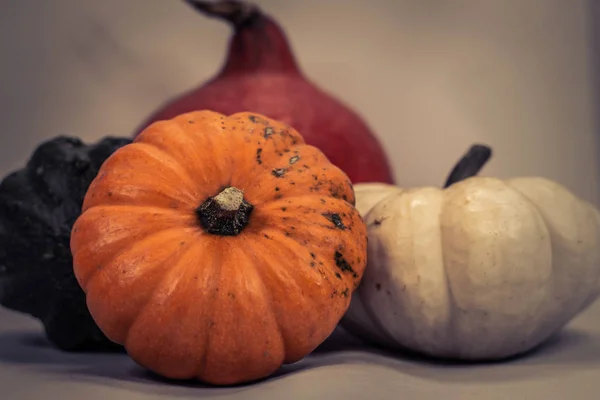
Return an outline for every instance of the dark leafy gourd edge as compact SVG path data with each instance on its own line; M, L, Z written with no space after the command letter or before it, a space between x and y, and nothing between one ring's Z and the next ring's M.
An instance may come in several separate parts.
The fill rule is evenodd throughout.
M0 304L8 309L28 314L41 321L49 341L61 350L70 351L122 351L122 347L108 340L97 326L88 311L84 293L79 286L73 273L72 258L69 245L71 229L80 212L85 194L103 162L117 149L132 142L129 138L106 137L93 144L86 144L78 138L60 136L42 143L36 148L26 166L6 176L0 184Z

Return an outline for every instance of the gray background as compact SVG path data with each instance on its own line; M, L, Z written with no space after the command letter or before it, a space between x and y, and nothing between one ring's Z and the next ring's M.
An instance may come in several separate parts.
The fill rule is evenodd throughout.
M483 174L500 176L541 175L562 183L587 200L600 204L598 109L597 94L598 66L592 33L597 28L591 10L592 0L440 0L433 2L408 0L370 1L264 0L256 2L277 18L286 29L302 67L315 83L340 97L362 114L389 150L400 185L439 185L458 156L475 140L492 145L496 155ZM148 0L0 0L0 171L3 175L23 165L38 142L64 133L91 141L106 135L128 135L143 118L166 99L210 77L222 63L230 30L224 24L198 16L180 1ZM269 381L250 387L225 391L167 384L151 379L121 355L78 356L59 353L45 345L36 322L6 311L0 312L0 382L3 399L132 399L217 397L222 398L390 398L505 399L511 396L551 399L593 399L600 390L600 306L595 306L570 324L564 335L536 354L507 364L474 367L434 365L402 356L357 349L357 344L339 332L318 352Z

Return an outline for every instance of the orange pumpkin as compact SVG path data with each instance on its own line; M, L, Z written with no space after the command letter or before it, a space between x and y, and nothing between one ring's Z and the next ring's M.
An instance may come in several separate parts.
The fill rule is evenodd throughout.
M283 365L303 358L329 336L349 306L350 298L362 277L366 262L366 229L356 208L352 184L344 173L328 161L320 150L304 143L302 136L291 127L258 114L240 113L228 117L208 110L180 115L172 120L156 122L144 130L131 145L124 146L106 160L85 196L82 213L74 225L71 238L75 276L86 294L88 309L107 338L124 345L133 361L167 378L196 378L212 384L235 384L266 377Z

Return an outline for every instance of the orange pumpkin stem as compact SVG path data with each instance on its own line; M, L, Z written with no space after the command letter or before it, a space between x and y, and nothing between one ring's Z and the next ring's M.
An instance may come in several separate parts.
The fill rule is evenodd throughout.
M213 234L224 236L234 236L239 234L246 227L249 222L250 215L254 207L244 199L244 194L242 190L234 187L225 187L218 195L208 198L196 211L197 215L201 225L206 232Z

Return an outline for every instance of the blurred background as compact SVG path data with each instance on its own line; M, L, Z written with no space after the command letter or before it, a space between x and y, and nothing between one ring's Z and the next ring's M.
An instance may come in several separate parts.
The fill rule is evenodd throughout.
M303 70L314 82L358 111L385 145L400 185L441 185L455 160L475 141L493 146L495 156L483 174L499 176L540 175L562 183L586 199L600 205L600 142L598 118L598 46L594 47L594 21L600 25L596 0L442 0L432 1L410 0L255 0L263 9L276 18L285 30ZM129 136L147 116L166 101L212 77L223 63L231 30L229 25L201 16L180 0L0 0L0 171L2 175L23 165L40 141L65 133L92 141L107 135Z

